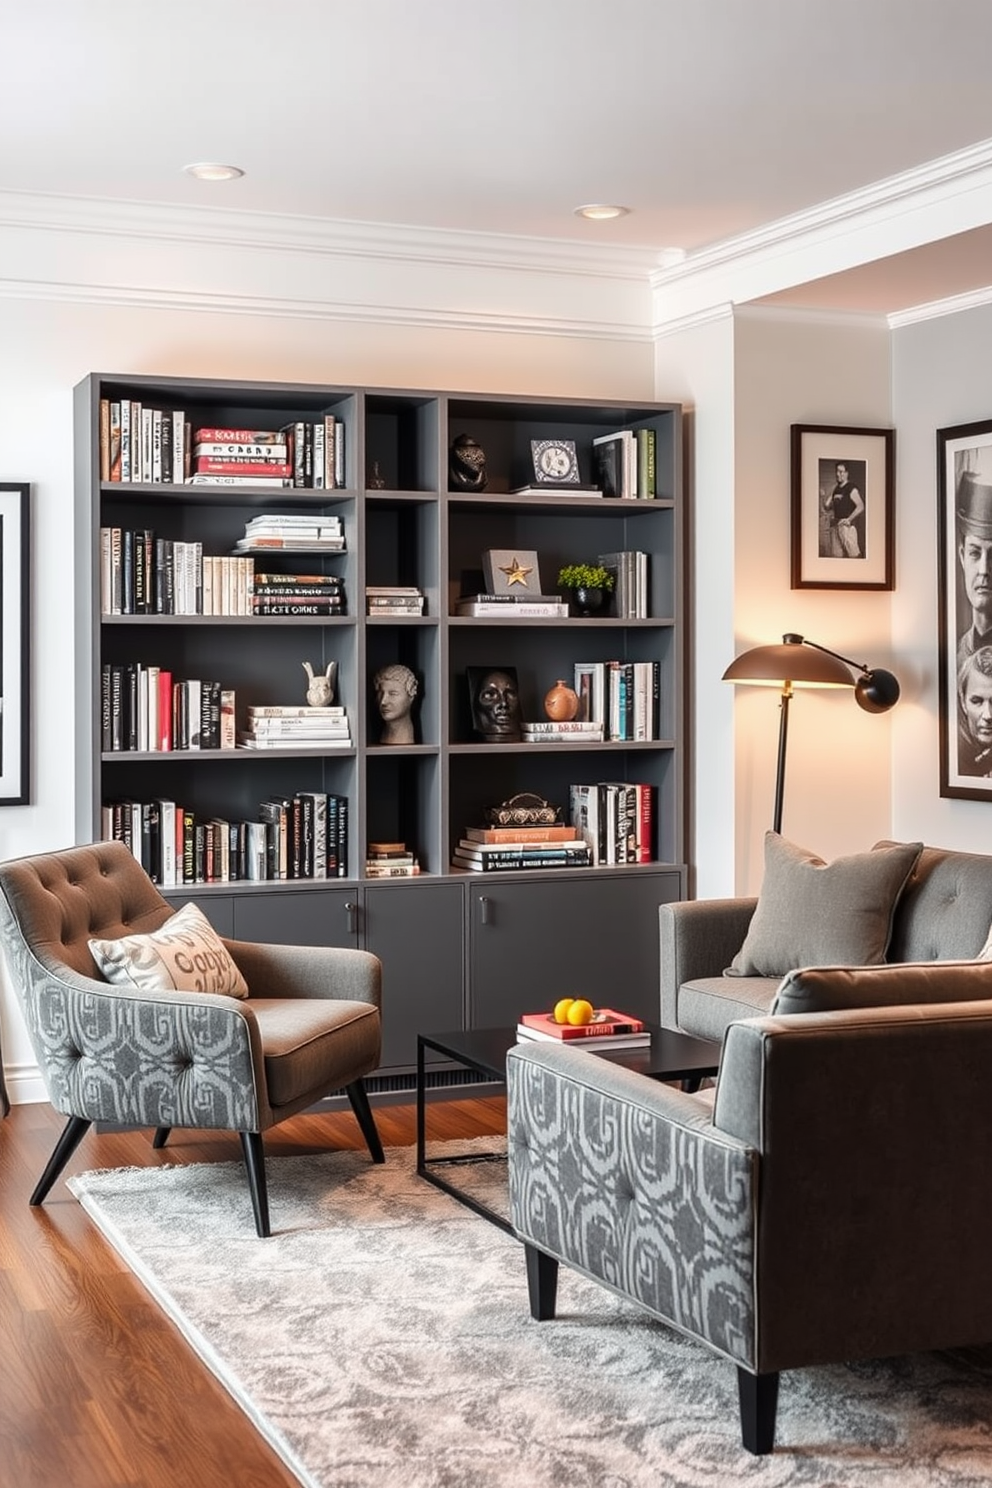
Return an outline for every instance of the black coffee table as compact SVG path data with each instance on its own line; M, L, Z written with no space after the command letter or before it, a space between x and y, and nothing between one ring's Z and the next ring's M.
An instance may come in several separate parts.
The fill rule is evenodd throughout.
M452 1183L443 1173L457 1167L482 1162L505 1162L505 1151L428 1157L426 1151L426 1114L425 1051L434 1051L482 1076L483 1080L505 1086L507 1051L519 1042L515 1026L418 1034L416 1092L417 1174L505 1231L512 1234L511 1222L488 1204ZM651 1046L588 1052L656 1080L668 1081L681 1080L684 1089L695 1089L703 1077L717 1074L721 1045L648 1023ZM538 1041L519 1040L525 1045Z

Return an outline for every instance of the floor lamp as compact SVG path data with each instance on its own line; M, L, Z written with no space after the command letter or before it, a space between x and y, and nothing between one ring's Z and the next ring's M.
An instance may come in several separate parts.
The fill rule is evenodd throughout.
M781 833L789 709L794 687L853 687L856 701L866 712L879 713L888 711L898 701L900 690L898 680L891 672L852 661L800 635L791 633L783 636L781 645L758 646L743 653L724 671L723 680L735 683L778 686L781 692L779 737L773 827L775 833Z

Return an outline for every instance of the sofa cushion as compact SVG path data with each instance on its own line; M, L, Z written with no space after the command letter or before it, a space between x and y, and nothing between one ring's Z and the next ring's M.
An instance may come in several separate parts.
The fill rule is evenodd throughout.
M992 856L929 846L924 848L897 905L892 936L886 959L892 962L922 962L928 960L959 960L978 957L992 925ZM882 841L877 848L887 848L893 844Z
M765 834L765 871L759 898L745 941L725 974L733 976L782 976L796 968L814 965L869 965L883 962L891 933L894 910L901 892L924 846L921 842L886 845L869 852L839 858L830 863L770 831Z
M807 1013L992 999L992 960L985 962L970 960L958 962L925 962L862 967L807 967L790 972L780 984L771 1009L772 1014Z
M159 928L151 933L130 935L109 939L89 939L88 946L99 969L109 982L151 992L173 990L218 993L240 998L248 997L248 986L222 941L201 910L190 902L173 915Z
M689 980L681 985L678 1000L678 1028L691 1036L720 1042L729 1023L738 1020L766 1015L770 1011L777 992L778 982L775 977L736 977L732 979L722 976Z

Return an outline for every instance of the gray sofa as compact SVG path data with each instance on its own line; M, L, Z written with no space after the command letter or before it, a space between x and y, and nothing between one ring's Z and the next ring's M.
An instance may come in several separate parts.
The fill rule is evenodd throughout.
M806 1011L834 1007L940 1001L992 995L984 976L977 976L970 962L985 946L992 923L992 856L924 846L895 900L887 938L870 976L855 976L839 956L832 966L837 975L809 977L802 965L782 966L772 975L725 975L745 943L759 902L756 897L690 901L660 906L660 955L661 1021L664 1026L718 1042L731 1022L764 1014ZM865 859L898 846L912 850L918 845L881 843Z
M508 1141L512 1222L524 1244L532 1315L552 1327L559 1262L597 1280L737 1366L743 1445L755 1454L773 1450L779 1372L822 1364L986 1343L992 1338L992 1289L988 1285L986 1176L992 1169L992 1105L988 1093L992 1046L992 999L759 1018L738 1022L727 1030L715 1099L682 1092L573 1046L518 1045L508 1054ZM992 964L968 970L992 991ZM844 1434L844 1412L838 1402L837 1431Z

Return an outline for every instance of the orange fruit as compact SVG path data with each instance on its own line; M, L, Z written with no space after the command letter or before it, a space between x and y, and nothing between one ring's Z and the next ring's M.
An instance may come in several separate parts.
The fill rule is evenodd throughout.
M582 998L571 1001L567 1011L567 1020L569 1024L578 1026L585 1025L591 1022L594 1016L594 1009L590 1002Z
M559 1000L555 1005L553 1012L553 1018L556 1023L563 1024L567 1022L569 1011L573 1004L574 1000L568 996Z

